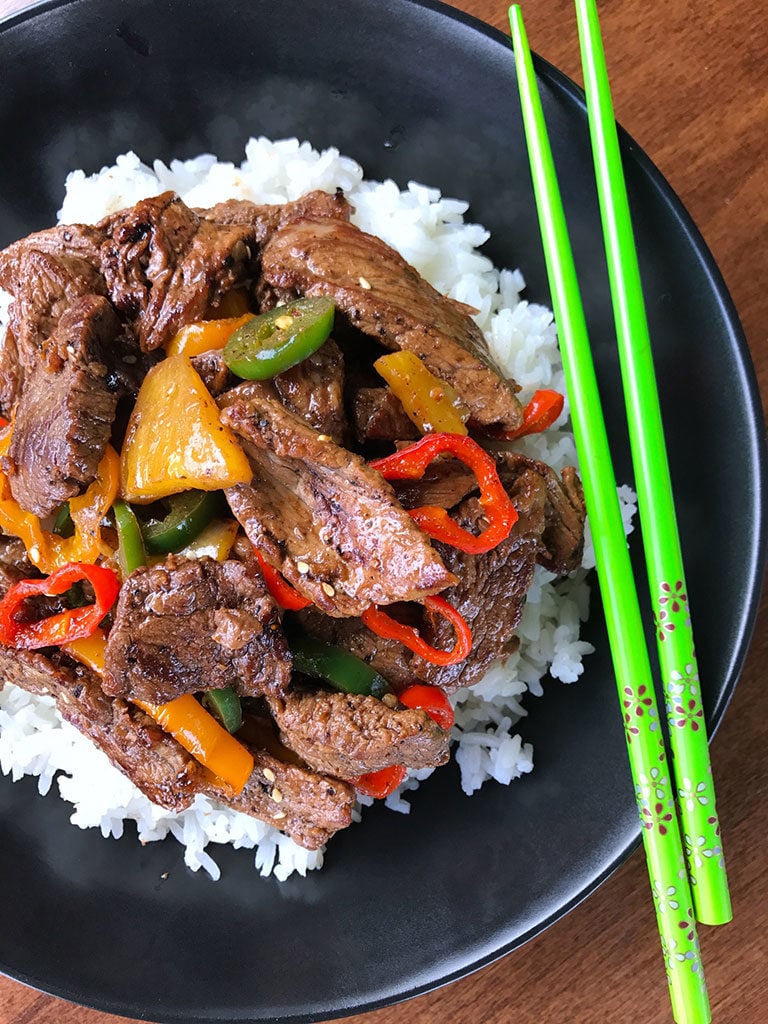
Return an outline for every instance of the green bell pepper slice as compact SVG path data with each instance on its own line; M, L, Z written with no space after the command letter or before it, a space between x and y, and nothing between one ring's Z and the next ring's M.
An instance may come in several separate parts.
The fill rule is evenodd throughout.
M166 554L180 551L194 540L219 512L222 504L221 493L191 490L157 502L141 510L141 530L146 551L151 554Z
M306 675L323 679L336 689L343 692L381 697L390 690L389 683L365 662L345 649L330 645L305 634L296 634L288 637L294 669Z
M332 299L325 297L300 299L255 317L236 330L231 336L223 350L223 360L233 373L242 378L257 380L269 379L299 363L315 351L327 340L333 327L335 306Z
M230 686L206 691L202 697L202 703L217 719L228 732L235 733L242 725L243 719L240 698Z
M117 555L122 575L124 580L133 571L146 563L146 555L140 526L132 508L126 502L119 500L113 504L113 511L118 538L118 550Z

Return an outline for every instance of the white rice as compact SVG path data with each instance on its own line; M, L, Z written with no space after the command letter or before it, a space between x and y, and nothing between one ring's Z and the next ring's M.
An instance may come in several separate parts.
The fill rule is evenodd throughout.
M277 204L316 189L343 189L355 209L353 222L391 244L439 290L480 310L476 318L500 367L521 384L523 401L541 386L566 391L551 311L519 298L525 284L520 271L498 270L477 250L490 236L483 227L463 221L468 203L443 197L438 190L412 182L403 191L393 182L364 181L362 167L333 148L319 152L295 139L274 142L261 138L248 140L242 165L218 162L212 155L148 167L133 152L117 157L115 165L87 178L81 169L68 175L60 223L88 223L164 190L173 189L191 206L209 206L232 197ZM24 775L38 776L40 793L47 793L55 777L61 796L73 804L72 824L100 828L104 837L122 837L125 821L134 821L141 843L173 836L184 845L184 861L193 871L203 868L216 880L220 869L205 848L213 842L255 849L256 870L283 880L295 871L303 874L322 865L324 851L308 852L268 825L199 796L183 813L168 813L150 802L90 741L61 719L51 699L33 696L10 684L0 693L0 770L14 781ZM594 649L579 638L580 624L587 618L589 590L585 577L595 561L588 538L583 568L561 581L538 566L519 628L520 648L503 663L494 664L479 685L456 695L455 753L465 794L476 792L489 778L504 785L533 769L533 749L515 729L526 711L520 700L524 694L542 695L545 675L569 684L583 673L583 657ZM566 406L555 428L521 441L522 451L559 469L577 462ZM411 808L403 794L416 788L432 771L414 772L385 804L407 814ZM634 496L628 487L619 489L627 531L631 530ZM7 316L8 296L0 292L0 330Z

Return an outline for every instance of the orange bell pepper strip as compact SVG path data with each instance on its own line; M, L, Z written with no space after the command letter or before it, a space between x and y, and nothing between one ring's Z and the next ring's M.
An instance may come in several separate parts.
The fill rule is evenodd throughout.
M211 320L198 321L181 328L168 344L166 350L168 356L183 355L190 358L208 351L222 349L225 345L235 330L253 318L254 314L247 313L240 316Z
M141 701L133 702L149 715L199 762L225 783L237 794L241 792L254 767L254 759L250 752L209 714L191 694L185 694L165 704L155 705ZM100 630L89 637L63 644L62 648L98 674L104 674L106 638Z
M394 395L399 399L407 415L422 433L439 433L444 432L462 435L468 434L466 424L471 413L455 389L448 383L434 375L414 353L404 350L379 357L373 366L386 381Z

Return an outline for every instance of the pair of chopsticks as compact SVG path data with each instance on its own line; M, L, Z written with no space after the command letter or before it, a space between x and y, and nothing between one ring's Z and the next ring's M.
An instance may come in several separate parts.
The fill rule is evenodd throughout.
M708 1024L711 1018L695 923L718 924L731 920L731 907L722 852L686 586L644 302L607 71L595 0L575 0L589 121L650 592L652 597L672 759L668 760L660 724L650 664L616 491L616 483L562 203L520 7L512 5L509 14L526 138L565 375L627 745L674 1016L678 1024Z

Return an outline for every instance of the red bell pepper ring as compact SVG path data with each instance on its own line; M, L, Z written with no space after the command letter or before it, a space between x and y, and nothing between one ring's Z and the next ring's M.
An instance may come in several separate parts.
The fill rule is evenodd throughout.
M0 603L0 642L11 647L30 650L59 645L91 636L116 600L120 586L117 574L109 568L83 563L68 563L45 578L22 580L10 587ZM94 590L95 600L93 604L57 613L37 621L25 622L20 614L23 603L27 598L38 596L57 596L63 594L79 581L88 581Z
M505 432L499 436L505 440L510 440L531 434L542 432L552 426L561 414L564 406L564 396L555 390L543 389L536 391L523 410L523 422L517 430Z
M499 477L495 460L469 437L448 433L426 434L420 441L391 455L371 462L371 467L377 470L388 480L420 479L431 462L440 454L450 454L462 461L475 473L480 489L480 501L488 525L478 536L461 527L449 516L446 510L437 506L422 506L408 511L418 526L431 537L471 554L481 554L491 550L507 538L518 517L517 512Z
M462 615L443 598L438 596L427 596L424 601L425 607L432 612L443 615L453 624L456 634L456 640L452 649L447 651L434 648L423 639L416 628L400 623L376 606L370 606L361 616L363 623L380 637L398 641L425 660L441 666L453 665L463 661L472 650L472 636L471 629Z
M413 684L398 694L398 701L406 707L423 709L441 728L447 731L453 726L455 719L454 710L444 691L440 687L423 684Z
M364 774L352 780L353 786L362 794L379 799L384 798L394 791L404 781L407 769L403 766L395 765L377 771Z
M258 550L254 548L255 554L268 589L275 601L284 609L294 611L300 610L311 605L312 601L302 595L284 579L280 573L266 561Z

